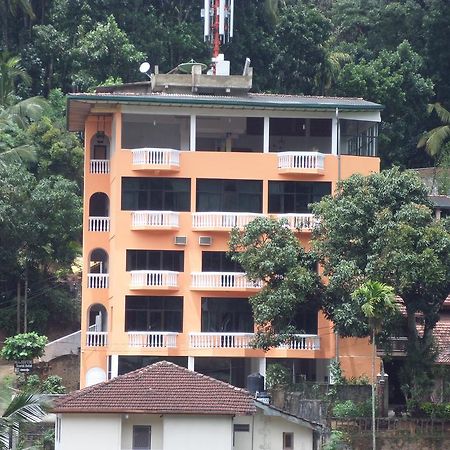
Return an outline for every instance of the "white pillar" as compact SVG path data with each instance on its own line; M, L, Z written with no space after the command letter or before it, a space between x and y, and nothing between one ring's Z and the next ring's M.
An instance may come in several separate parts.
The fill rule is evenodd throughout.
M265 377L266 375L266 358L264 357L262 358L257 358L260 360L258 361L259 365L258 372L263 376Z
M264 116L264 122L263 141L263 150L264 154L269 152L270 144L270 119L268 116Z
M110 358L111 364L110 372L111 374L111 379L117 377L118 375L118 355L111 355L111 360Z
M337 155L338 147L338 127L337 112L335 118L334 116L331 122L331 154L333 155Z
M188 370L194 371L195 369L195 357L191 356L188 356Z
M190 151L196 151L196 115L191 115L190 118Z

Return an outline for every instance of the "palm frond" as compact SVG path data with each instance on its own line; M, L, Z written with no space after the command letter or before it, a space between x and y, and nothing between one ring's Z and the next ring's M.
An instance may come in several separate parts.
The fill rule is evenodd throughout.
M450 124L450 112L439 103L435 103L433 104L429 104L427 108L429 115L433 112L435 112L443 124Z
M31 145L26 144L20 146L3 151L2 151L0 147L0 165L5 165L9 163L18 162L32 162L36 160L36 152L35 147Z
M446 140L450 138L450 125L445 125L435 129L431 132L429 132L429 136L427 140L425 146L428 152L432 156L436 156L440 151L442 147Z

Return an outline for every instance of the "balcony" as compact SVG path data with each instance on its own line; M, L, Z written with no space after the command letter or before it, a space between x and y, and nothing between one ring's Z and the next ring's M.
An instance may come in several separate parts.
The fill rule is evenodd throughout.
M132 224L131 226L132 230L164 230L179 229L179 213L170 211L135 211L131 213L132 220Z
M386 352L385 350L381 348L377 349L378 356L383 356L389 353L393 356L406 356L407 353L408 339L405 335L401 337L390 337L389 342L391 347L390 352Z
M317 220L313 214L277 214L276 217L278 220L283 219L287 220L288 226L295 231L299 231L308 232L312 231L317 222Z
M319 175L324 173L324 167L325 155L318 152L280 152L278 155L278 165L279 173L284 174L315 174Z
M234 291L259 290L263 286L262 281L253 282L246 279L246 273L230 272L195 272L191 274L191 281L192 283L191 288L194 290L230 290Z
M199 349L204 348L208 349L219 348L246 349L252 348L251 343L254 337L254 333L228 333L194 332L189 334L189 343L190 347ZM290 341L279 346L280 349L299 350L320 350L320 337L316 335L299 335L294 336Z
M245 349L252 348L250 344L255 334L251 333L212 333L206 332L204 333L198 332L189 334L189 344L191 348L204 348L208 349L217 348L228 348L239 349L237 348Z
M110 173L110 161L106 159L91 159L90 164L90 173L93 174L106 174Z
M177 343L177 337L178 333L174 332L140 332L134 331L132 332L128 332L128 341L130 347L139 347L162 348L175 348Z
M130 289L134 290L147 289L178 289L178 278L179 272L172 271L148 270L137 270L135 271L131 271L131 282Z
M242 228L258 217L263 217L263 214L251 213L220 212L219 212L198 212L193 214L193 229L201 231L229 231L235 227Z
M89 231L96 232L109 232L110 230L110 218L108 217L89 217Z
M181 151L165 148L140 148L132 150L132 160L133 170L146 170L169 171L175 171L179 170L180 162L179 155Z
M89 273L88 276L88 288L99 289L105 289L109 287L109 274L105 273Z
M86 334L86 346L89 347L103 347L107 346L107 338L108 334L107 332L89 331Z

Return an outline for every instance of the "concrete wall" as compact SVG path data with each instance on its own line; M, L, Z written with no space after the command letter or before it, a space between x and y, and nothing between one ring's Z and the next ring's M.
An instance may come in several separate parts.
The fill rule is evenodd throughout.
M163 450L232 450L232 433L233 427L231 416L187 416L172 416L168 415L163 418L164 439Z
M151 426L151 446L152 450L163 450L163 420L160 415L152 415L136 414L134 415L122 416L121 448L124 450L132 449L133 426L138 425L142 425Z
M60 436L58 440L58 420L56 426L55 450L78 450L82 449L109 450L121 450L121 415L117 414L106 414L102 415L88 414L61 414L61 421Z

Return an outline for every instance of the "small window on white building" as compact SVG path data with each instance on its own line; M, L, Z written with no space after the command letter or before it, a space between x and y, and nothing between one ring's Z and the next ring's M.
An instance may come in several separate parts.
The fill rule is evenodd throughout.
M151 450L151 427L149 426L135 425L137 426L133 426L133 443L132 450Z
M294 433L290 432L284 432L283 435L283 450L294 450Z

